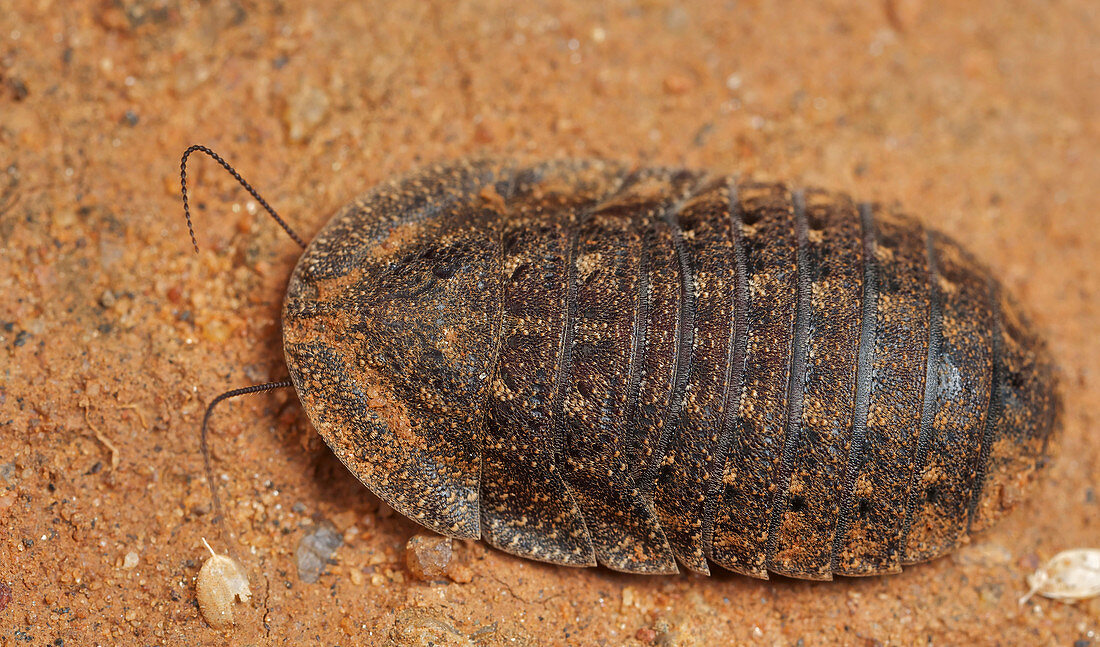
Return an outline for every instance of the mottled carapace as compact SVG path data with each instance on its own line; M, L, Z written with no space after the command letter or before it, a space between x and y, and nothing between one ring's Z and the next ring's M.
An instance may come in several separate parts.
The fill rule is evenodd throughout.
M439 165L378 187L341 209L309 244L290 279L283 310L284 349L291 380L313 425L351 472L396 510L440 534L484 540L508 552L553 563L647 573L708 572L711 564L761 578L771 572L810 579L889 573L942 554L1004 515L1044 463L1059 411L1051 362L1043 344L995 279L953 241L888 208L854 202L845 195L690 171L575 160L526 165L494 158Z

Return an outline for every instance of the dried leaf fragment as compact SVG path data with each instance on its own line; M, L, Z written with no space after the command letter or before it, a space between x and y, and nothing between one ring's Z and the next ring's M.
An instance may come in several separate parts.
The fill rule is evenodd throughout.
M1020 604L1024 604L1036 593L1048 598L1073 602L1100 595L1100 549L1071 549L1057 554L1028 577L1028 582L1031 587L1030 591L1020 600Z
M211 554L201 568L197 578L196 593L200 609L205 620L214 629L226 629L234 625L234 606L238 603L249 603L251 596L248 579L244 571L237 562L228 556L216 554L204 538L203 542Z
M434 609L410 608L398 613L387 647L474 647L474 642L458 631L442 613Z

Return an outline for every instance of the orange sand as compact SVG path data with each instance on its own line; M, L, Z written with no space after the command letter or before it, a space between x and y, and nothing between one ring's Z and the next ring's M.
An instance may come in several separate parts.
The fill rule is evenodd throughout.
M307 238L342 204L380 180L427 162L475 152L606 156L646 162L702 166L808 183L901 204L976 251L1029 307L1064 370L1066 416L1062 452L1036 492L1012 517L954 555L896 576L820 583L735 576L651 578L541 566L471 543L454 549L469 582L413 583L405 567L404 544L417 528L383 510L314 436L291 392L261 395L223 407L215 423L214 455L242 560L251 574L254 605L229 635L231 644L382 645L398 623L397 644L418 644L407 624L438 622L449 645L1100 644L1100 601L1070 605L1038 599L1020 608L1026 573L1061 549L1098 544L1100 459L1093 407L1100 399L1097 253L1100 248L1100 16L1093 0L1046 3L936 3L920 1L781 3L741 0L678 7L657 2L421 3L317 1L308 9L239 1L118 0L88 3L0 1L0 577L13 595L0 617L0 645L225 645L199 616L192 584L206 552L200 537L227 549L211 518L196 438L203 404L226 389L284 377L279 321L282 290L299 251L211 161L197 159L192 172L201 254L192 254L178 201L178 156L189 143L206 143L228 157ZM324 517L346 535L333 567L314 585L299 582L293 557L297 541Z

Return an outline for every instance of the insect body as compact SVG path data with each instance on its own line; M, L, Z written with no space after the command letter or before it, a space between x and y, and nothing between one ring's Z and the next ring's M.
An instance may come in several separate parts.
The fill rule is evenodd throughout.
M760 578L771 572L805 578L888 573L942 554L1004 514L1043 462L1058 411L1049 356L997 282L952 241L880 206L856 203L842 195L668 169L639 169L598 161L559 161L530 166L490 159L438 166L380 187L342 209L311 242L290 279L283 310L284 347L291 378L309 418L341 461L376 494L406 516L446 536L483 539L510 553L561 564L648 573L709 572L710 563Z

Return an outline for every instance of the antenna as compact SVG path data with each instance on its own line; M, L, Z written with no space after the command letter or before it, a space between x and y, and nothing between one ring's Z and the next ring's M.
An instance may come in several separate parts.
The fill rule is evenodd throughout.
M180 170L181 192L185 217L187 221L188 229L195 251L198 252L198 246L192 223L188 200L186 166L189 156L195 152L203 152L223 167L271 216L296 243L304 249L307 245L302 239L237 171L220 156L209 148L201 145L192 145L184 152L180 164Z
M286 380L236 389L223 393L215 398L208 406L203 418L200 437L200 447L207 479L211 494L214 516L214 523L219 525L223 518L223 514L214 476L208 443L208 434L209 420L215 407L224 400L238 396L268 391L293 386L292 381ZM232 542L225 542L232 547Z

